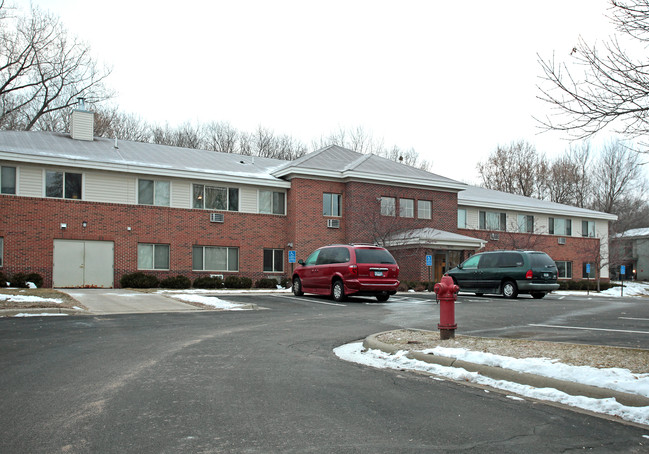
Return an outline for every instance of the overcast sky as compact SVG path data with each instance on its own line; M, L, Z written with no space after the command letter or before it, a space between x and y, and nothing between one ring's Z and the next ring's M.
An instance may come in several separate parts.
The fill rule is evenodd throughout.
M175 125L185 122L223 121L242 131L253 131L259 124L279 134L288 134L310 145L312 140L342 128L361 127L388 146L411 147L432 163L432 172L462 181L478 183L476 164L487 157L498 145L524 138L552 158L570 146L558 133L541 134L532 116L545 116L548 107L536 99L541 72L536 55L566 60L581 34L587 41L604 40L613 30L605 16L607 0L483 1L446 2L429 0L405 1L211 0L158 1L140 0L96 2L85 0L33 0L33 4L58 14L69 30L90 44L96 58L114 68L107 84L118 92L117 103L125 113L135 113L148 122ZM28 6L28 0L17 0L17 5Z

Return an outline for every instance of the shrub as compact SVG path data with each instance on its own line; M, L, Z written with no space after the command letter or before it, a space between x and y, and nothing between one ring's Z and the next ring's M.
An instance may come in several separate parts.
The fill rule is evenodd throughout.
M11 286L21 288L27 288L29 282L33 283L38 288L42 287L43 283L43 279L41 275L37 273L28 273L30 274L22 273L15 273L9 280ZM6 285L3 283L7 281L3 281L2 286Z
M187 277L182 275L178 275L174 277L170 277L163 279L160 283L160 287L170 289L187 289L191 287L191 280Z
M9 279L7 277L4 273L0 271L0 288L2 287L6 287Z
M125 274L121 277L120 282L120 286L123 288L157 288L159 285L159 281L157 277L152 275L148 275L144 273L140 272L134 272L136 273Z
M252 288L253 282L251 278L247 277L241 277L240 280L241 287L240 288L248 289Z
M400 292L404 292L408 291L408 285L407 285L403 282L401 282L398 287L398 291Z
M225 278L224 284L226 288L230 288L243 289L252 287L252 279L245 277L241 277L232 275Z
M277 286L277 282L275 279L269 278L263 278L256 281L255 286L256 288L275 289Z
M195 279L193 285L194 288L209 289L219 289L223 287L223 280L219 277L202 276Z
M284 276L285 277L282 277L280 281L280 285L284 288L290 288L292 285L292 281L288 278Z

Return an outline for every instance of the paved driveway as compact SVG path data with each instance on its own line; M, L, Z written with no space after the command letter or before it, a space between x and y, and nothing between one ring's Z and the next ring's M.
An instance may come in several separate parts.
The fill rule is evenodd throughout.
M153 312L177 312L200 311L201 309L191 305L183 303L172 298L159 294L138 292L125 289L58 289L71 296L88 308L91 313L96 314L152 313Z

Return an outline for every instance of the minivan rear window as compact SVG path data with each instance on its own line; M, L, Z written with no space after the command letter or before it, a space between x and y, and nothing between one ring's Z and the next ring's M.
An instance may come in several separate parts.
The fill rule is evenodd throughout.
M530 253L531 263L531 267L552 267L556 266L555 262L545 253Z
M518 267L523 266L524 262L522 255L520 253L512 252L506 252L501 254L500 266L505 267Z
M356 262L366 264L370 263L377 264L396 264L396 262L389 252L383 249L356 249Z

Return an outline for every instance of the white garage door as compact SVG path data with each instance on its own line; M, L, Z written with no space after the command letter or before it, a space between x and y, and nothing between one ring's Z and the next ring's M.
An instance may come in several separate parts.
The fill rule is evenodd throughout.
M109 241L60 240L54 240L53 265L53 287L95 287L112 288L114 284L114 243Z

